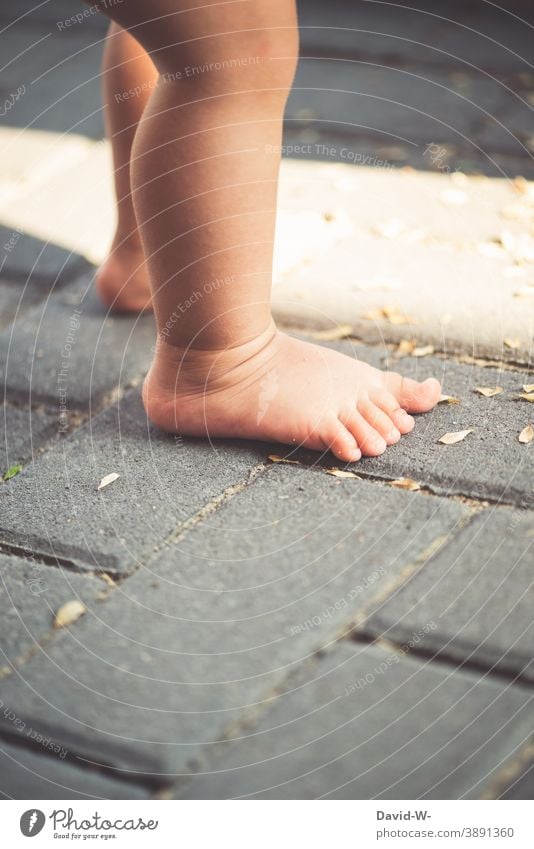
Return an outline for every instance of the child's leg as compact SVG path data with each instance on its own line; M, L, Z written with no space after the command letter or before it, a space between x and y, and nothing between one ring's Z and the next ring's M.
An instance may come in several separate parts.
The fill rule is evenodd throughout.
M158 73L148 54L130 34L113 22L109 30L105 45L102 72L107 134L112 146L115 188L117 203L117 227L108 258L99 271L96 282L98 292L106 304L113 309L138 312L148 307L151 299L148 272L145 266L141 242L134 211L130 182L130 167L131 149L137 126L149 98L157 83Z
M184 434L250 437L331 450L343 460L357 459L361 453L379 454L413 427L413 419L403 410L427 411L439 400L438 381L420 383L384 373L332 351L295 340L276 331L270 315L271 265L283 110L296 65L297 35L294 0L227 0L198 9L198 0L155 0L143 4L145 19L137 10L140 4L109 5L109 13L122 24L130 27L157 64L161 78L141 120L133 147L131 169L135 206L151 279L159 340L154 361L144 387L144 400L149 417L164 429Z

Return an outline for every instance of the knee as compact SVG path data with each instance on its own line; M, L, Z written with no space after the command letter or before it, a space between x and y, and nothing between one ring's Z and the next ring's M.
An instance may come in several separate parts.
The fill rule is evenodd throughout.
M283 27L259 27L255 30L219 35L191 47L177 45L176 49L168 51L162 62L161 72L163 80L174 81L179 79L184 86L193 87L197 92L212 95L247 91L256 93L259 98L279 102L283 108L293 81L298 60L298 30L296 25Z

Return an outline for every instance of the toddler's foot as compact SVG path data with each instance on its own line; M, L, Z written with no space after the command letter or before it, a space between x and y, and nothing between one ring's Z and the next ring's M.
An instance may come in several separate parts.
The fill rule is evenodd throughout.
M152 422L166 431L184 435L249 438L311 448L320 451L330 450L344 462L357 461L362 455L377 456L414 428L414 418L408 414L426 412L435 406L440 396L440 383L432 378L421 383L392 372L382 372L368 365L329 349L298 340L277 331L274 325L259 337L238 346L221 351L180 349L159 340L156 356L143 387L145 409Z
M151 296L148 272L145 263L141 244L137 242L135 244L125 243L113 246L106 260L99 270L95 281L96 289L101 299L108 308L115 312L127 312L140 313L151 308Z

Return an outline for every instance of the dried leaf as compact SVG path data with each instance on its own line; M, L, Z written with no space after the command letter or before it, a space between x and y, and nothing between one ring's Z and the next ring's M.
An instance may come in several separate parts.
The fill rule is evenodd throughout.
M397 357L403 357L412 354L416 347L415 340L403 339L405 340L401 340L395 353Z
M437 440L438 442L446 445L452 445L464 440L468 434L472 433L474 429L467 429L457 432L450 432L445 434Z
M339 325L331 329L316 332L312 334L313 338L322 341L335 341L350 337L353 332L353 326L346 324L342 325Z
M512 350L515 350L519 348L521 343L519 338L506 338L502 341L504 341L504 345L508 348Z
M534 392L534 384L523 384L522 387L523 391L528 394Z
M442 394L439 399L438 404L459 404L460 400L453 396L446 395Z
M269 460L274 463L278 463L293 464L300 465L299 461L295 460L288 459L275 454L271 454L267 456Z
M519 395L518 398L530 402L534 402L534 392L532 393L524 393Z
M436 351L433 345L428 345L423 347L417 347L412 351L412 356L417 358L424 357L431 355Z
M419 491L421 487L420 483L412 479L408 478L402 478L389 482L389 486L396 488L411 491Z
M385 319L394 325L414 324L414 320L405 314L396 306L387 306L377 309L373 309L363 313L362 317L369 320L376 320Z
M334 467L326 469L326 473L333 476L340 478L352 478L360 480L362 478L352 471L340 469Z
M86 608L84 604L78 600L71 600L60 607L56 614L53 627L57 629L66 627L72 624L76 621L86 612Z
M518 176L513 179L512 183L516 191L520 194L528 194L529 190L529 186L528 182L523 176Z
M501 209L500 213L503 218L510 220L514 220L523 222L527 222L532 215L532 210L525 204L516 202L516 203L509 204Z
M409 324L413 321L396 306L386 306L382 308L383 315L391 324L398 325Z
M382 309L372 309L362 314L362 318L369 320L379 320L385 317L384 316Z
M475 387L473 391L484 396L488 398L493 397L503 392L503 388L498 386L494 387Z
M97 490L101 490L117 480L121 476L117 473L114 472L109 474L102 478L98 487L97 486Z
M3 475L3 481L7 481L19 474L22 470L23 467L20 465L12 465Z
M534 438L534 428L530 423L522 430L518 437L518 442L525 444L531 443Z
M110 575L105 572L101 572L97 574L107 585L114 588L117 586L116 582L112 579Z

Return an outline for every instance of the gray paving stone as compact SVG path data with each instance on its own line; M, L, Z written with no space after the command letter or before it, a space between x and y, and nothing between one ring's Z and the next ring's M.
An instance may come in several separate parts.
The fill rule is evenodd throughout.
M527 691L451 670L438 664L420 663L407 656L389 654L382 649L343 642L324 658L301 670L263 716L234 731L235 738L219 746L218 755L203 765L203 775L194 779L184 792L179 786L176 793L189 799L239 797L297 799L321 798L354 799L444 799L477 796L479 783L486 784L505 758L521 744L531 725L531 698Z
M123 573L129 571L167 537L228 487L246 480L251 468L266 457L259 449L198 440L183 441L164 434L149 426L138 393L134 391L47 452L0 490L0 539L41 553L64 556L82 568L98 568ZM101 479L114 471L121 478L101 492L96 491Z
M421 637L420 647L427 652L442 654L459 663L466 662L534 681L534 624L532 620L534 593L532 573L532 546L534 539L534 513L494 507L481 513L416 575L378 610L374 612L364 626L366 632L402 643L411 634L432 619L438 626Z
M53 438L57 434L58 428L57 417L42 410L25 410L14 407L8 404L1 404L0 409L0 478L12 466L26 463L40 452Z
M468 87L456 88L452 74L424 66L411 65L408 69L373 65L357 59L333 61L323 58L301 60L286 111L286 123L292 124L304 120L305 125L316 124L349 135L371 136L378 142L408 141L413 144L456 142L468 147L476 145L476 128L483 118L488 120L491 126L496 123L488 116L505 107L507 102L505 89L484 78L470 79Z
M532 762L525 767L525 771L510 784L510 786L497 798L505 800L532 800L534 792L534 764Z
M354 471L375 478L394 479L405 477L413 478L439 495L460 495L528 507L533 507L531 445L518 443L518 435L533 419L532 404L517 399L523 385L534 381L530 373L495 367L488 368L437 357L395 359L393 352L384 345L371 346L346 341L326 344L327 346L381 368L394 370L418 380L433 376L441 381L443 392L459 399L461 404L449 405L441 404L428 414L416 416L416 428L380 457L364 459L352 467ZM474 431L464 441L452 446L446 446L436 441L446 433L469 429ZM492 398L486 398L474 391L475 387L490 387L501 386L504 392ZM298 452L298 458L307 463L317 463L317 455L312 452ZM328 465L332 460L322 459L321 463Z
M372 607L371 596L384 592L389 580L401 580L469 515L463 506L430 497L395 491L357 480L341 480L318 471L277 465L272 467L140 571L127 579L102 607L98 621L85 617L76 624L76 641L61 634L47 654L25 664L24 680L11 676L4 684L2 697L8 706L21 704L27 724L43 729L81 754L91 752L92 759L161 776L191 771L205 746L216 741L247 707L259 711L268 705L275 688L291 671L350 627L364 604ZM129 512L131 525L139 523Z
M449 66L465 74L471 72L473 66L495 73L512 72L519 67L528 71L531 49L529 28L522 21L531 18L528 7L522 0L507 3L505 8L490 7L482 2L469 2L456 6L441 0L418 5L389 4L386 17L382 6L366 3L347 4L344 0L334 0L326 5L320 0L302 0L299 4L302 49L304 53L319 50L323 55L352 54L373 61L404 67L416 63L423 63L428 66Z
M30 559L0 554L0 611L2 635L0 641L0 673L7 671L10 664L20 665L31 650L38 650L39 641L52 637L55 614L62 604L77 598L98 616L99 610L99 597L108 587L102 580L91 576L77 574L60 566L46 565Z
M87 10L87 6L80 0L55 0L37 4L32 0L5 0L0 14L0 18L6 22L14 21L22 15L27 15L24 19L24 27L45 27L52 29L57 29L57 23ZM95 13L85 16L82 23L75 26L82 26L84 30L90 26L104 31L107 25L104 15ZM71 28L63 30L68 36Z
M102 101L100 91L100 68L105 29L77 26L60 32L53 22L32 27L26 18L25 22L11 28L8 39L4 39L4 47L8 49L5 60L6 64L2 75L1 102L13 100L12 96L21 89L22 93L1 119L5 125L59 133L72 132L102 139L104 133ZM73 7L73 15L79 9Z
M50 752L46 755L7 743L0 739L0 795L13 799L92 799L140 799L149 797L149 790L137 784L127 782L90 768L81 761L79 765L65 759L64 750L60 749L58 753Z
M0 279L0 328L10 325L20 313L35 305L40 301L42 296L35 287L26 287Z
M37 288L42 295L87 269L88 263L84 258L77 254L66 250L52 243L47 243L29 234L4 226L0 226L0 275L10 281L16 280L32 288Z
M365 460L358 465L363 472L388 478L410 477L430 487L432 491L446 495L456 494L520 505L532 502L532 467L531 446L519 443L518 434L533 420L532 405L516 398L522 391L522 385L533 381L529 373L480 367L432 357L422 359L406 358L396 361L390 357L381 364L420 380L433 375L441 381L444 393L459 398L462 403L455 405L440 405L429 414L417 417L415 430L379 458ZM462 442L448 447L436 441L446 433L469 429L475 431ZM473 391L477 387L503 387L504 392L492 398L486 398ZM351 345L345 349L350 353Z
M40 401L57 410L58 419L78 410L97 409L111 394L144 376L151 360L155 334L152 315L134 317L110 315L98 300L92 286L92 274L87 274L16 320L13 326L0 333L0 374L4 382L7 397L26 403Z

